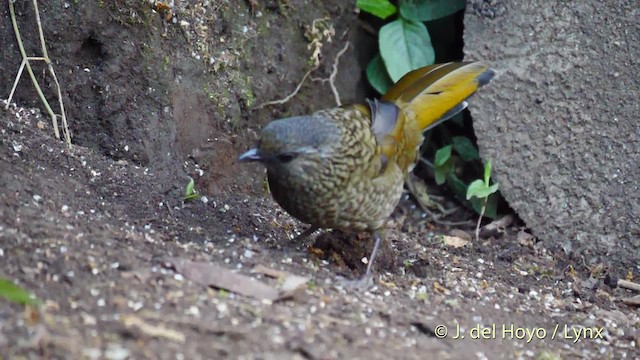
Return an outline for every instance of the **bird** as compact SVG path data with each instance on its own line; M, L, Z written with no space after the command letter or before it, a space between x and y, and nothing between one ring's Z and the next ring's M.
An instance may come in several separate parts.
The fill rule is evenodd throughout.
M418 159L423 141L423 133L465 109L468 104L466 100L479 88L489 83L496 72L480 62L451 62L427 66L408 72L379 99L317 111L309 115L295 116L272 121L262 129L256 146L239 156L239 162L258 162L266 166L268 185L274 199L288 214L311 226L298 237L303 239L318 229L335 229L350 232L370 232L375 240L364 277L369 278L380 243L384 239L387 220L401 199L405 181Z

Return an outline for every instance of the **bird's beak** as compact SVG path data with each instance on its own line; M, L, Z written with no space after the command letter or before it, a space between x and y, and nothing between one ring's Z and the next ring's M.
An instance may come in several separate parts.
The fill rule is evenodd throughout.
M261 161L262 159L258 152L258 149L254 148L253 148L242 154L238 159L238 160L242 162L255 161Z

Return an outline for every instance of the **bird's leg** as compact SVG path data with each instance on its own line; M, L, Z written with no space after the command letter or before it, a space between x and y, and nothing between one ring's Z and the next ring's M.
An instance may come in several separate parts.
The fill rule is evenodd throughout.
M371 271L374 262L380 245L383 240L385 236L384 230L375 230L372 234L375 241L374 246L368 261L367 268L365 273L360 279L356 280L348 280L342 279L339 283L347 288L359 290L366 290L374 285L373 278Z
M295 242L299 242L303 241L317 230L320 228L312 225L304 231L299 235L295 237L293 241Z
M384 237L384 230L376 230L372 233L375 243L374 241L374 246L368 261L366 272L364 276L364 277L368 277L371 276L371 270L376 256L380 245Z

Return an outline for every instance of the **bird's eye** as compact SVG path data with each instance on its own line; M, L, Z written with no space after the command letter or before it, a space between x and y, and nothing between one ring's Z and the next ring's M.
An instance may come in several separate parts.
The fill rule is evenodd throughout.
M298 154L294 153L289 152L287 153L281 153L277 155L278 162L279 161L283 163L287 163L293 160L297 155Z

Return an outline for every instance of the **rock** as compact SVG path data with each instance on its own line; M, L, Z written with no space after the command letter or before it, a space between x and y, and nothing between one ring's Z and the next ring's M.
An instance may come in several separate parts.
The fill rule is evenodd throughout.
M464 36L466 59L483 60L496 69L498 76L469 103L482 158L491 160L500 189L511 206L545 245L584 256L589 264L602 260L619 262L624 269L634 266L640 258L640 187L640 106L637 97L640 92L640 84L637 80L640 28L637 18L637 1L615 0L604 12L601 2L590 0L578 2L554 1L471 1L466 11Z

